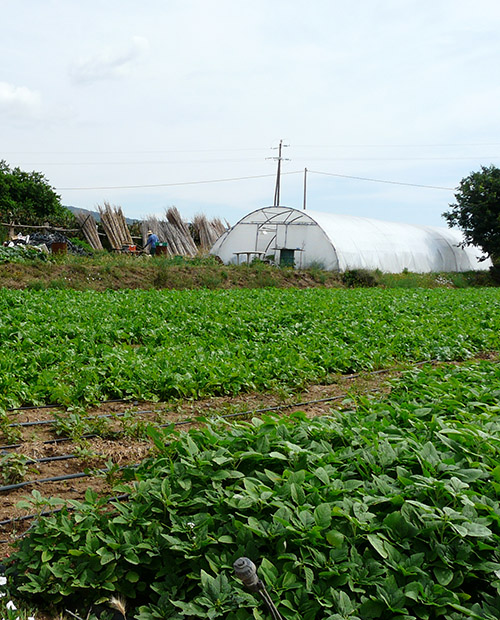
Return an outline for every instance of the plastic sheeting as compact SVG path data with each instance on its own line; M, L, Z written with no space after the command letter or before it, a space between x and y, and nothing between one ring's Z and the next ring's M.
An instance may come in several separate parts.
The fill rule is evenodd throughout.
M247 262L257 257L281 264L293 264L297 267L309 267L313 265L326 269L344 272L353 269L379 270L389 273L399 273L405 270L418 273L435 272L459 272L488 269L491 264L491 260L479 261L483 251L473 246L461 247L463 239L461 232L453 229L404 224L351 216L298 210L286 207L265 207L247 215L220 237L210 252L220 257L225 264Z

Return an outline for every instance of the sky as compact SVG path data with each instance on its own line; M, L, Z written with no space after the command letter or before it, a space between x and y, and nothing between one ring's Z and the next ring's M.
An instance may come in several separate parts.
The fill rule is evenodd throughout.
M280 205L303 209L311 210L433 226L447 226L442 213L448 209L460 180L482 166L500 165L500 2L493 0L174 0L0 0L0 157L11 167L42 172L64 204L93 210L106 202L121 207L129 218L163 217L165 210L175 205L187 221L197 214L224 219L232 226L250 211L274 204L280 140L282 145Z

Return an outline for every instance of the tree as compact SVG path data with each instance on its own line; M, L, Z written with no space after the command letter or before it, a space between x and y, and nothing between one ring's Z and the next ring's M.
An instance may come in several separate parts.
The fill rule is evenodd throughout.
M484 259L490 257L494 265L500 265L500 169L490 164L489 168L482 166L480 171L474 172L462 179L455 195L456 203L450 204L451 210L443 214L450 227L455 226L461 229L464 235L464 241L466 245L476 245L482 249L485 254Z
M26 172L17 167L12 170L4 160L0 160L0 220L4 222L12 222L29 225L41 225L47 222L53 226L69 227L75 223L74 215L60 203L60 197L49 184L46 178L39 172Z

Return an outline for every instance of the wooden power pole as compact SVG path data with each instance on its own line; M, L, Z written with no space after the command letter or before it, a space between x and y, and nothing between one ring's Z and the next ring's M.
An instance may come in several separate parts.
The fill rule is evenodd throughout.
M288 159L282 157L282 147L287 147L290 145L283 145L283 141L281 139L278 147L278 157L274 157L269 159L274 159L277 163L277 172L275 188L274 199L273 206L280 206L280 196L281 174L281 162Z

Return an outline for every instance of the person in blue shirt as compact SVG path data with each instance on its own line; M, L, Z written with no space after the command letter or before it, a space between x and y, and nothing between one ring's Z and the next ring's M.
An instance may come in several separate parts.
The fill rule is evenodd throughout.
M150 253L153 257L156 253L156 247L159 243L159 239L157 235L155 234L150 230L148 230L147 233L148 236L147 241L144 247L144 250L147 250L148 246L149 246Z

